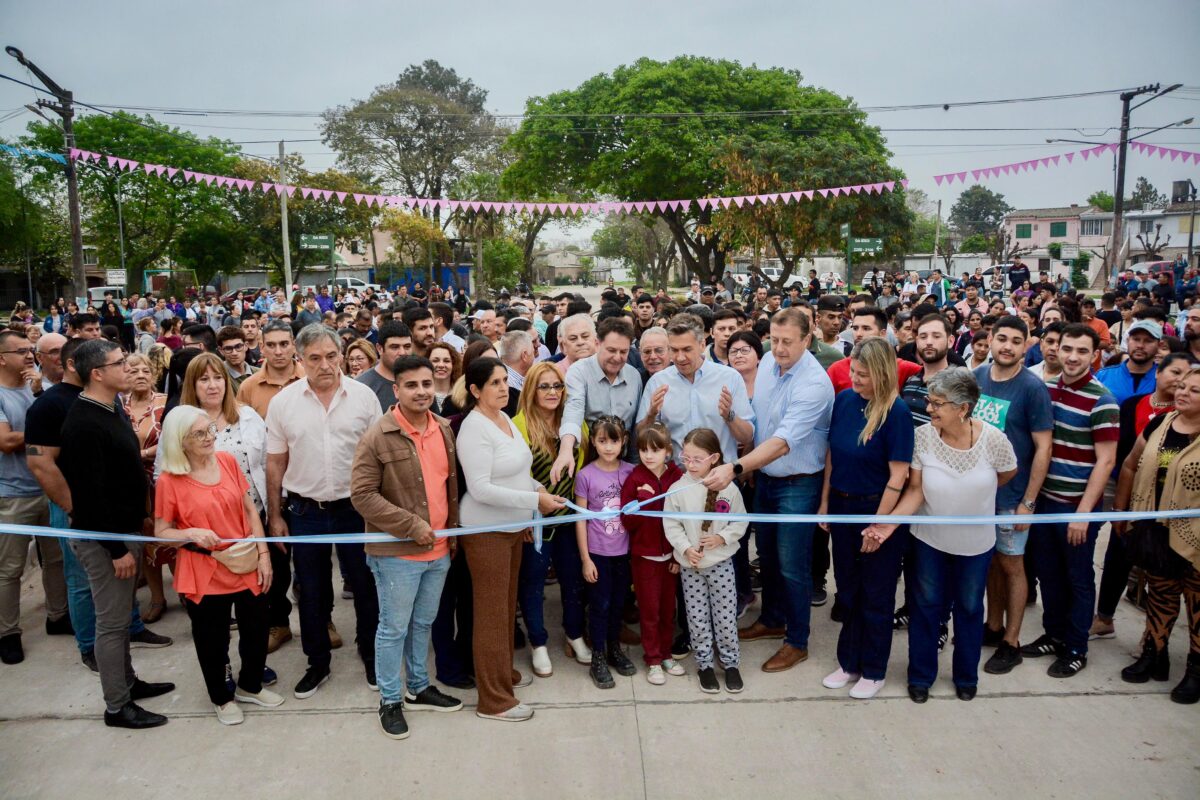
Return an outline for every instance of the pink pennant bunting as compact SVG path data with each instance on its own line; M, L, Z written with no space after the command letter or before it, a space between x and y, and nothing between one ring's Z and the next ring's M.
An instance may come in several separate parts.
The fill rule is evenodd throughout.
M804 196L804 198L811 201L814 197L815 193L815 190L805 190L800 193Z
M700 198L697 202L702 210L708 210L712 204L712 200L709 198Z
M321 195L323 200L328 201L333 196L333 192L330 190L321 190Z
M294 195L298 187L289 185L284 187L284 191L289 198L294 196ZM279 190L278 184L276 187L277 194Z
M1030 160L1032 161L1026 162L1031 170L1037 170L1040 164L1040 160Z
M939 186L942 184L946 177L945 175L934 175L935 184Z
M348 193L343 191L335 192L339 202L344 202L344 201Z

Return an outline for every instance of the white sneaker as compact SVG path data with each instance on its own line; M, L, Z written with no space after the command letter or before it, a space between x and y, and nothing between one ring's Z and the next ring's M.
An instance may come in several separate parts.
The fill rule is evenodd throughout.
M219 722L224 725L234 725L241 724L244 720L244 715L242 709L237 705L236 701L230 701L222 706L214 706Z
M258 693L252 694L243 690L239 689L235 692L235 701L239 702L250 703L269 708L273 708L283 704L285 700L284 697L263 687Z
M648 667L647 680L651 685L662 685L666 683L666 676L661 665L652 665Z
M513 688L522 688L527 687L532 684L532 677L528 674L518 671L517 670L518 679L513 684Z
M856 681L860 678L860 674L850 673L843 670L840 667L823 679L822 684L825 688L832 689L842 689L852 681Z
M885 684L885 680L873 680L864 678L860 678L853 688L849 692L850 697L856 699L871 699L882 689Z
M574 639L569 639L567 642L568 655L573 656L576 661L581 664L590 666L592 657L591 649L587 645L582 637Z
M544 678L549 677L553 674L553 668L546 645L532 648L532 668L533 672L536 676Z
M488 714L478 711L476 713L479 718L510 722L519 722L529 720L534 714L534 710L530 707L522 703L518 703L517 705L503 712L496 714Z
M663 660L661 664L662 668L669 674L673 676L682 676L686 675L686 670L677 660L668 658Z

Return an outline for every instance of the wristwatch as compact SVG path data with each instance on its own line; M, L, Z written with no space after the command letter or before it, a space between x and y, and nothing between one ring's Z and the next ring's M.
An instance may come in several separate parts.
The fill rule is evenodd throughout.
M738 461L733 464L733 473L735 477L743 474L744 468L742 464Z
M1035 511L1036 504L1034 501L1028 500L1022 500L1021 505L1031 512Z
M732 406L725 416L725 421L730 422L734 419L735 413Z

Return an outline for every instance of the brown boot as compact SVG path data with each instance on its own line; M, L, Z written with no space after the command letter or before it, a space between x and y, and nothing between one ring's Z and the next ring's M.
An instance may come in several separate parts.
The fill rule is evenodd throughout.
M785 671L802 662L808 658L808 650L797 648L785 643L779 649L762 667L763 672L773 673Z
M340 649L343 645L343 641L334 624L331 620L328 625L328 632L331 649Z
M756 621L747 628L739 629L738 634L740 640L747 641L751 641L763 639L783 639L786 632L785 628L781 627L775 628L766 626L760 621Z
M289 627L285 626L270 627L267 652L272 653L278 650L284 644L292 639L293 635Z

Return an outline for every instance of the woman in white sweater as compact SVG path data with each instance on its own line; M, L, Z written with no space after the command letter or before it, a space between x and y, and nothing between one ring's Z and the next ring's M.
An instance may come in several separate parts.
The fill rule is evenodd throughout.
M463 421L456 441L467 491L460 503L460 522L464 527L533 520L535 510L546 514L564 507L563 499L550 494L531 477L532 454L522 435L503 411L508 401L507 371L499 359L484 357L473 360L465 374L467 415ZM472 581L474 614L473 653L479 698L477 716L504 721L523 721L533 716L533 710L516 699L512 689L529 683L513 666L513 635L522 544L529 530L473 534L462 537Z

